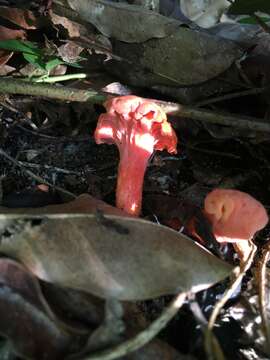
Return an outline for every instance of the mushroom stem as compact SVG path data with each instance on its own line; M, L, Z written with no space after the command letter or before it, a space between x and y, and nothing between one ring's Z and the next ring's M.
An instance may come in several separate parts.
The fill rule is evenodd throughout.
M126 148L120 156L120 161L118 169L118 174L116 196L116 206L121 209L135 216L139 216L141 208L142 198L142 192L143 186L144 176L151 153L142 149L138 149L135 151L130 151L129 152L130 148Z
M100 115L95 133L95 139L98 144L103 143L116 144L118 148L120 156L116 195L116 203L117 207L125 211L131 215L139 216L141 207L143 183L144 176L149 158L155 149L161 151L166 149L170 153L176 153L177 138L175 133L170 124L167 120L166 115L159 107L149 100L130 95L126 96L113 98L105 103L107 113Z

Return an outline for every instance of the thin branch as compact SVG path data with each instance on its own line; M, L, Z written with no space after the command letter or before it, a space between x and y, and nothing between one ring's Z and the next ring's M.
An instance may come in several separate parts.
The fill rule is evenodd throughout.
M75 73L73 74L59 75L55 76L39 77L29 79L23 79L26 81L31 81L37 83L54 83L59 82L73 80L84 79L88 76L84 73Z
M78 176L82 174L80 172L66 169L53 166L45 164L41 165L40 165L36 163L26 162L22 161L18 161L19 164L25 167L34 168L39 170L43 168L48 170L64 174L73 174Z
M268 87L254 88L240 91L227 94L216 97L211 98L204 100L201 101L195 104L197 108L198 107L199 107L215 103L241 97L247 96L260 94L266 92L268 89L269 91L269 85Z
M9 160L12 164L18 167L26 174L35 180L42 184L45 184L54 189L66 195L67 195L73 199L77 197L76 195L58 186L52 184L46 180L37 175L31 171L27 169L18 161L9 155L2 149L0 147L0 155L2 155L5 159Z
M92 89L86 90L82 90L74 88L70 88L65 86L60 86L49 84L43 84L27 82L23 80L19 80L11 78L0 78L0 93L9 94L18 94L38 96L55 99L70 101L84 102L89 101L95 103L103 103L107 99L108 95L104 93L96 91Z
M117 96L114 94L110 94L93 90L94 89L83 90L61 86L46 84L29 83L21 80L17 80L9 78L0 78L0 93L11 94L20 94L38 96L62 100L68 101L87 102L102 104L111 96ZM263 132L270 132L270 123L251 117L243 117L233 114L223 113L200 109L195 107L187 106L176 103L153 100L162 107L165 112L169 114L192 119L204 122L222 125L223 126L229 126L241 129Z
M260 119L255 118L251 117L242 117L235 114L224 113L206 110L188 106L181 105L176 103L156 101L159 105L161 105L164 111L172 115L175 115L200 121L200 122L204 122L216 124L224 126L228 126L241 129L263 132L270 132L270 123L265 122Z

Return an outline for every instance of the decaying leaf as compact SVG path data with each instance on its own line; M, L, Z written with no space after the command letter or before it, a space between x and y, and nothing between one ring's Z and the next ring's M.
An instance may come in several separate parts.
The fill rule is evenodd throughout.
M114 38L118 40L132 43L133 42L142 42L154 38L161 38L169 35L173 33L181 23L179 21L165 17L155 12L147 10L143 7L124 3L114 2L103 0L68 0L70 7L74 10L78 12L82 19L89 22L95 26L103 35Z
M8 339L12 346L12 351L23 358L32 359L58 359L73 350L78 350L78 337L68 332L58 324L41 292L38 282L23 266L10 259L4 258L0 258L0 315L1 319L0 326L0 331L1 335Z
M209 35L203 32L199 32L184 28L179 28L177 31L163 39L152 39L141 44L126 44L122 42L115 42L113 49L113 53L124 59L124 61L111 60L107 62L108 70L119 76L120 78L124 77L130 84L140 86L164 85L177 86L193 85L204 82L215 77L225 71L241 54L241 50L233 42Z
M38 23L38 19L35 17L34 13L30 11L25 9L13 8L4 6L0 6L0 14L1 18L7 19L9 21L13 23L26 30L32 29L32 30L37 28Z
M80 54L83 50L83 48L78 45L74 42L70 41L67 41L65 44L60 46L57 50L58 54L65 62L72 63L76 62L82 59L80 56Z
M122 300L148 299L181 291L191 291L195 292L207 288L228 275L232 267L215 257L183 235L176 232L166 227L136 218L122 217L98 213L90 215L68 215L62 214L42 216L27 216L16 214L2 215L0 223L1 238L0 251L19 260L41 279L61 285L85 291L103 298L113 297Z
M40 281L41 286L44 296L52 309L57 315L61 319L67 321L68 319L71 323L82 324L86 324L90 329L94 329L101 324L104 318L104 301L90 294L85 292L72 289L53 284L48 282Z
M14 8L10 8L5 6L0 6L0 17L6 20L12 24L16 24L15 29L13 26L9 27L4 26L0 24L0 40L21 39L25 39L26 35L25 30L32 29L36 29L37 21L34 15L31 11ZM0 66L5 64L11 58L13 53L9 51L4 50L0 49ZM7 68L5 70L1 69L3 73L0 75L5 75L9 72Z
M65 29L66 29L70 38L78 37L81 35L80 32L81 25L74 22L70 20L66 17L58 15L53 12L51 12L50 15L51 21L52 21L54 25L61 26Z
M0 25L0 41L4 40L15 39L24 39L26 34L25 35L25 31L20 29L18 30L14 29L10 29L4 26ZM13 53L13 52L8 51L1 49L0 50L0 66L2 66L7 63L10 58L12 57Z
M1 63L4 63L8 61L9 57L6 57L6 59L2 57L0 60L0 72L0 76L5 76L15 70L15 68L8 65L2 65Z
M194 1L186 0L181 0L181 9L186 16L200 26L204 28L208 28L215 25L219 20L224 11L229 7L230 3L228 0L192 0Z

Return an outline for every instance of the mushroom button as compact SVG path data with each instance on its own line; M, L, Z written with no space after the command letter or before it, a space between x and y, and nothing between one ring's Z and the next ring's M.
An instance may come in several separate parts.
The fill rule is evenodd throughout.
M232 243L241 261L245 261L250 253L251 246L249 242L254 237L255 233L265 227L268 222L268 215L263 205L258 201L248 194L237 190L223 189L215 189L206 196L204 204L204 211L206 216L211 223L214 236L219 243L231 242Z

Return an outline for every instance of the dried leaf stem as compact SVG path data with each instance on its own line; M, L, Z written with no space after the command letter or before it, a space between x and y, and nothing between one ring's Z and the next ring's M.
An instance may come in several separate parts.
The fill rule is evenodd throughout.
M32 83L10 78L0 78L0 93L9 94L20 94L38 96L66 101L89 102L102 104L111 94L96 91L92 89L84 90L48 84L42 84ZM194 107L182 105L177 103L160 101L156 101L163 109L167 114L189 118L203 122L218 124L224 126L229 126L241 129L248 129L252 131L266 132L270 132L270 124L261 120L261 119L250 117L243 117L233 114L223 113L201 109Z
M0 156L2 156L10 162L21 169L23 172L35 180L42 184L45 184L54 189L68 196L72 199L76 198L77 196L74 194L58 186L52 184L46 180L37 175L31 171L27 169L18 161L9 155L2 149L0 147Z

